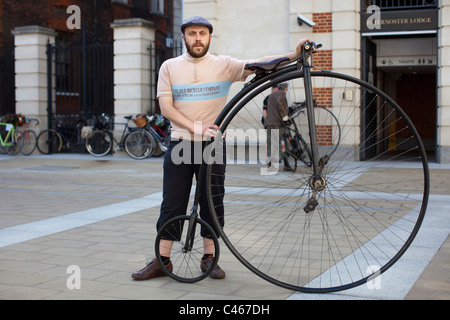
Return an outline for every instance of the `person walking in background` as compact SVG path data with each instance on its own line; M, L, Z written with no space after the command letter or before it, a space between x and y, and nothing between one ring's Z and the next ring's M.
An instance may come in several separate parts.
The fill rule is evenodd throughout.
M288 160L282 148L283 137L286 131L286 123L290 120L287 99L286 95L288 87L288 83L280 83L277 90L269 95L267 103L267 107L266 116L264 122L265 127L267 130L267 157L269 160L268 167L275 167L282 159L284 163L283 171L295 171L288 162Z

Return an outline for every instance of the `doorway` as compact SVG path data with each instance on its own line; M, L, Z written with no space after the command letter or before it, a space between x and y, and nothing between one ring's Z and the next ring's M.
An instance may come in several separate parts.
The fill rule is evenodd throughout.
M425 36L421 37L397 37L385 38L381 37L363 38L363 79L370 82L373 76L372 83L390 96L402 107L413 123L423 141L426 150L430 157L434 157L437 141L436 137L437 125L437 91L436 87L437 71L437 48L436 37ZM402 137L400 132L389 138L389 148L397 149L402 147L402 141L407 137ZM386 150L376 150L372 148L365 154L361 155L363 159L370 158ZM371 66L374 58L376 60L375 67Z

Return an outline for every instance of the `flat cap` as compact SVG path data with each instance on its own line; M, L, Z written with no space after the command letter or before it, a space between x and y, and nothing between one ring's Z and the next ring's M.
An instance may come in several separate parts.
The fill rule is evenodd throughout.
M211 23L209 21L202 17L198 16L195 16L188 19L182 24L181 29L181 30L184 35L184 31L186 27L191 26L204 26L208 28L211 35L213 32L213 27Z

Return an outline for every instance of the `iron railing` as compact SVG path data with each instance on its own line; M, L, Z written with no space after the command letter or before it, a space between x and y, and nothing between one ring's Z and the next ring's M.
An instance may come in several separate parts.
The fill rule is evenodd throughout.
M11 114L15 114L15 67L14 52L10 53L6 53L0 57L0 115Z
M153 114L159 113L158 106L158 102L156 97L157 93L157 84L158 80L159 70L163 62L168 59L174 57L178 56L182 54L183 46L182 42L174 41L173 46L164 50L156 46L154 43L150 45L148 49L150 54L150 88L151 100L150 113Z
M378 6L382 11L387 10L397 10L420 9L426 9L437 8L438 4L438 0L361 0L361 10L366 11L369 6L374 5Z

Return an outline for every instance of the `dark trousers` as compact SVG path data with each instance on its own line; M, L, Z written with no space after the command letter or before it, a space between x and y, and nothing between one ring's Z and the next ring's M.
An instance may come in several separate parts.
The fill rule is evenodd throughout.
M198 151L203 151L205 147L205 142L178 141L172 141L166 152L164 162L163 193L163 199L161 207L160 216L157 223L157 230L159 231L163 224L172 218L177 216L191 214L187 211L191 193L192 183L194 175L197 181L201 165L201 158L198 154ZM221 157L223 151L223 156L221 164L212 164L213 175L211 176L212 182L212 188L215 210L222 228L224 225L224 210L223 206L225 170L225 146L221 152ZM208 202L206 183L206 169L201 184L201 193L199 201L199 212L200 218L209 224L218 236L218 233L212 217ZM179 236L182 230L170 230L162 238L169 240L180 241ZM207 238L211 237L202 229L202 236ZM180 164L180 158L184 160ZM200 185L199 180L196 185Z

